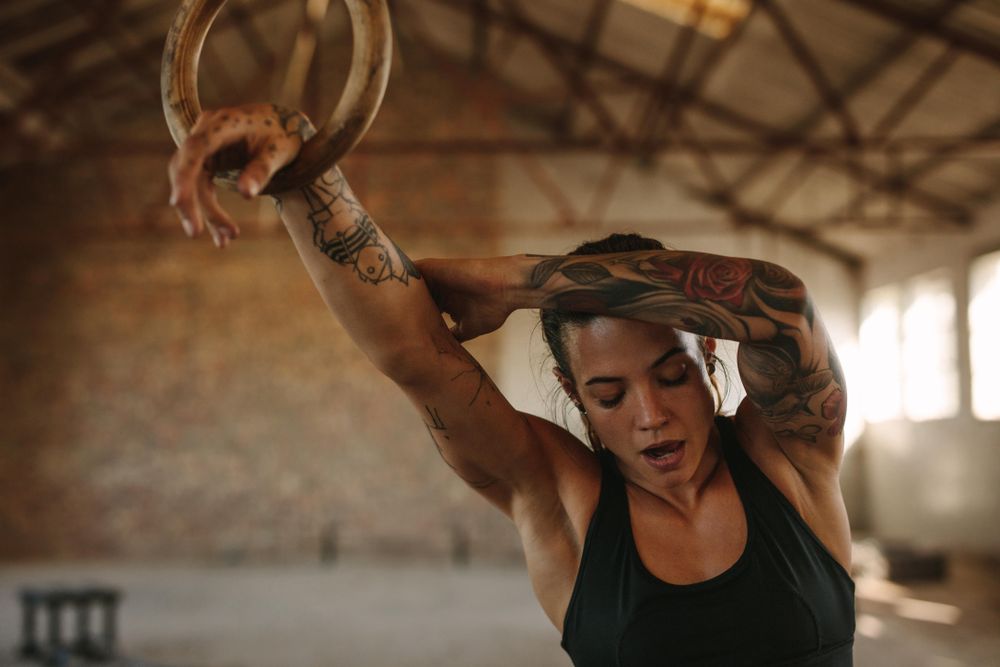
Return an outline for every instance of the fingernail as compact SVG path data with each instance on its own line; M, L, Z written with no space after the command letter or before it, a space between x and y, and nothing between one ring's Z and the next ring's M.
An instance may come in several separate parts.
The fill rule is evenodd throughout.
M251 196L255 196L259 193L260 189L260 184L256 180L250 179L248 183L248 190Z
M181 219L182 226L185 232L188 237L193 237L194 233L194 229L192 223L185 218Z

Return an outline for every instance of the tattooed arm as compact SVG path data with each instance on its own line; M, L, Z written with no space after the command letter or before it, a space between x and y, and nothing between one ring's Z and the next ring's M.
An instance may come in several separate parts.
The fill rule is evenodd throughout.
M845 402L845 383L830 338L802 281L780 266L763 261L690 252L664 250L605 255L552 257L526 256L488 260L426 260L419 263L443 308L458 322L457 331L468 338L496 328L515 308L554 308L657 322L700 335L739 341L739 373L755 411L780 443L800 452L799 444L809 444L807 457L815 453L836 461L841 453Z
M703 336L739 341L738 369L750 401L779 442L788 444L805 443L816 446L838 458L841 451L845 384L830 338L801 280L779 266L764 261L679 251L655 251L600 257L525 258L523 295L543 307L586 311L657 322Z
M456 473L509 515L516 514L516 499L528 493L558 499L547 461L539 445L539 426L513 409L473 357L450 334L415 265L375 223L355 197L339 170L335 168L301 189L275 196L282 218L309 273L329 309L375 366L399 385L413 402L442 458ZM220 167L241 169L237 186L245 196L256 195L276 170L292 160L312 128L301 115L265 104L204 114L171 163L174 201L190 235L197 236L206 225L219 246L224 246L239 230L215 201L211 186L211 171Z

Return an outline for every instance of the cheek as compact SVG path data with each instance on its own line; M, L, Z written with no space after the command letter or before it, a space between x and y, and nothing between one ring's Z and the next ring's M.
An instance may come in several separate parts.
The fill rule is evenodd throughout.
M617 442L627 441L631 431L629 418L626 411L621 409L611 413L606 413L602 415L597 415L590 413L590 425L606 448L614 449Z
M700 421L711 421L715 414L716 406L714 391L706 376L696 374L690 383L677 389L666 399L668 407L682 420L694 418Z

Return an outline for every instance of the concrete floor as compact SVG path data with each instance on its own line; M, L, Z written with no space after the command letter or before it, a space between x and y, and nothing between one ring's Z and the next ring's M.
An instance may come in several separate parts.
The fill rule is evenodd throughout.
M143 663L175 667L482 666L570 667L570 662L559 646L559 637L536 604L524 570L514 567L474 566L466 570L434 565L342 563L328 569L317 566L202 567L114 565L0 567L0 665L19 665L13 656L20 639L19 587L30 585L114 585L126 593L120 613L120 653ZM990 567L968 564L954 567L948 584L901 587L877 581L858 582L859 629L854 660L858 666L927 667L1000 667L1000 574Z

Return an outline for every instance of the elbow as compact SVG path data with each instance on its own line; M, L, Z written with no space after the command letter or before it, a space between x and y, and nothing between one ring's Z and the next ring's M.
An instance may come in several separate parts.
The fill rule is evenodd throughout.
M779 265L764 261L759 261L754 271L758 289L762 292L761 296L770 298L766 300L783 303L783 310L790 310L804 313L811 308L811 299L807 288L802 279L787 269Z

